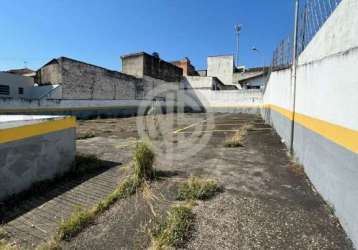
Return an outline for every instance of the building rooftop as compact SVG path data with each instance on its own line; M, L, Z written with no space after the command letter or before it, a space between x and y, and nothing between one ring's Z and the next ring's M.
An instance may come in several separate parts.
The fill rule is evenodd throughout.
M12 69L4 72L17 75L26 76L35 76L36 72L35 71L28 68L22 68L18 69Z
M132 53L124 55L121 56L121 58L135 57L138 56L144 55L153 56L145 52L135 52L137 53Z
M103 67L88 63L78 60L62 56L62 57L57 58L53 59L41 67L42 68L53 63L60 63L58 62L62 60L67 61L71 61L73 62L82 64L98 68L103 70L110 74L120 76L118 75L132 78L136 78L134 76L126 74L121 72L108 69Z
M224 54L220 55L214 55L208 56L208 58L211 57L232 57L235 55L231 54Z

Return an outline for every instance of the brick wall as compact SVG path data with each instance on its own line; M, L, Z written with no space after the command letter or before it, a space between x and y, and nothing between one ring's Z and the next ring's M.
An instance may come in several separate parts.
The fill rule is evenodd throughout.
M163 80L169 82L179 82L183 74L183 70L180 68L170 63L163 60L158 56L153 56L143 52L138 53L122 56L122 72L126 74L132 75L138 77L143 78L143 76L148 76L154 78Z
M39 70L38 77L41 84L58 84L62 85L62 98L65 99L135 99L139 96L142 96L141 89L142 84L140 79L114 71L112 71L96 66L71 59L62 57L58 59L53 60Z

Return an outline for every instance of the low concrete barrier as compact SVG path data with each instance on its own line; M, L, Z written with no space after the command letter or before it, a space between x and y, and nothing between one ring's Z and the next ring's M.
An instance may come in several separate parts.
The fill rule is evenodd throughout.
M188 95L192 96L198 99L198 102L200 102L207 112L217 112L242 113L246 113L259 114L262 103L262 92L259 90L229 90L215 91L204 89L192 89L186 91Z
M38 114L45 115L71 115L81 119L101 117L120 117L133 116L137 115L139 108L145 106L150 107L153 102L151 98L140 100L59 100L55 99L41 100L36 100L0 98L0 114L23 114L34 115ZM262 100L262 92L258 90L230 90L214 91L207 89L189 89L187 90L181 90L176 93L179 100L173 100L163 97L165 101L164 105L170 107L178 105L186 105L195 110L199 110L203 109L209 112L235 112L258 113Z
M75 128L76 124L75 117L23 116L0 116L0 201L11 195L18 193L27 189L34 183L52 178L58 175L65 173L70 167L75 158L76 151L75 144Z

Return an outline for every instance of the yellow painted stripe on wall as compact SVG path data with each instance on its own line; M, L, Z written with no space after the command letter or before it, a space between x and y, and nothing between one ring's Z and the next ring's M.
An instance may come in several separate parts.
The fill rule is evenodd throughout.
M24 125L25 126L4 129L0 129L0 143L5 143L24 139L36 136L44 135L50 133L76 127L76 117L66 117L65 119L51 120L34 124Z
M295 113L295 122L296 122L305 127L321 135L339 145L357 154L358 154L358 131L354 130L338 125L334 124L315 118L305 115L299 113ZM271 104L269 105L265 105L266 109L268 107L284 116L289 119L292 120L293 113L286 109Z
M263 105L259 104L240 104L224 105L226 104L222 105L210 105L209 103L208 107L211 108L259 108Z
M281 114L287 118L291 120L293 119L293 112L291 112L291 111L284 108L278 107L280 106L270 105L265 105L266 108L269 108Z

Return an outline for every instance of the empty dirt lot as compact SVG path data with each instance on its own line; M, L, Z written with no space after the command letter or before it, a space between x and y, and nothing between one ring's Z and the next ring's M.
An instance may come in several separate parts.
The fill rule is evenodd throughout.
M156 168L167 171L168 175L162 181L151 183L153 195L149 198L142 194L138 194L127 200L119 202L82 233L70 242L62 245L66 248L85 249L140 249L147 248L149 244L148 228L154 217L166 210L175 200L178 184L191 175L208 177L216 180L224 187L224 191L209 201L199 202L194 209L196 217L189 241L182 248L191 249L351 249L351 245L337 220L318 194L313 191L301 168L289 160L286 149L275 132L257 116L241 114L216 114L211 117L204 114L184 114L174 115L170 114L148 119L149 127L143 130L151 134L151 141L157 150ZM94 137L78 141L78 151L86 153L93 153L105 160L124 163L130 161L131 153L138 138L136 118L80 121L78 131L80 137L90 133ZM225 141L246 123L251 125L242 147L234 148L224 148Z
M50 239L57 229L59 222L69 216L76 206L90 207L110 193L126 174L125 170L131 160L136 143L140 140L144 140L151 144L156 154L155 168L162 171L161 179L150 183L150 189L119 201L69 242L61 242L62 249L147 249L150 245L150 232L153 222L173 204L179 203L176 199L179 185L190 176L200 176L214 179L223 186L224 190L208 201L199 201L193 209L195 216L195 223L191 230L189 239L180 247L186 249L352 249L351 244L331 210L313 190L302 169L290 160L285 147L276 133L257 116L242 114L167 114L169 115L149 116L144 119L133 118L102 119L78 121L77 134L77 152L83 154L94 154L106 164L110 163L108 167L96 173L74 180L61 181L40 192L20 201L3 205L2 221L5 229L9 234L8 242L15 242L24 249L33 249L39 244ZM242 146L234 148L225 147L225 142L244 126L248 128L247 134L243 136Z

